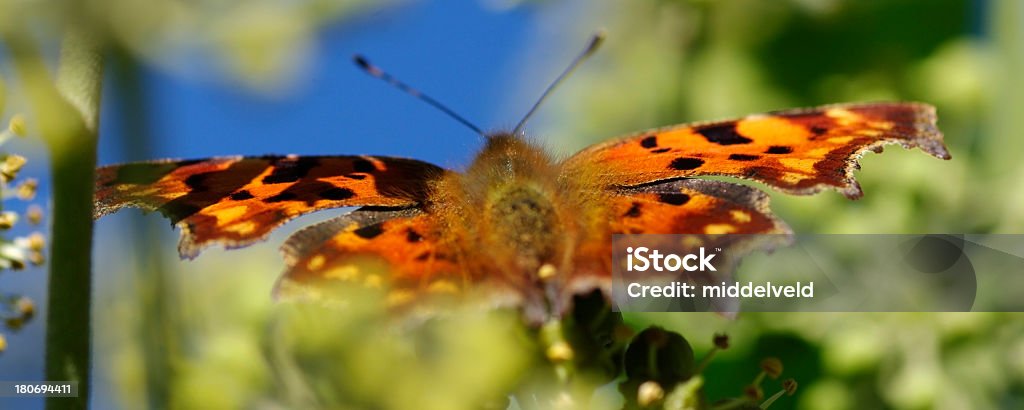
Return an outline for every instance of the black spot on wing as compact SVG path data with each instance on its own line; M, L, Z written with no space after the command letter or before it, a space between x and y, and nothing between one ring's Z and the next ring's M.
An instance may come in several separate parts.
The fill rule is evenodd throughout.
M627 217L634 218L638 217L642 215L641 204L637 202L633 202L630 207L623 215L623 217Z
M423 236L419 234L419 233L412 229L408 229L406 238L408 242L412 243L421 241L423 238Z
M683 193L662 193L658 195L658 201L664 203L676 206L679 206L685 204L690 200L690 195Z
M809 129L812 133L819 136L824 134L828 132L828 128L823 127L814 125L816 126L810 126Z
M378 236L383 233L383 228L381 223L365 226L354 230L353 233L358 236L365 239L372 239Z
M280 159L273 164L274 168L270 175L263 178L262 182L266 184L272 184L296 182L303 178L308 174L310 170L318 166L320 162L318 158L314 157L286 157Z
M243 200L251 199L255 197L248 191L246 190L242 190L231 194L230 199L238 201Z
M774 146L770 146L764 153L771 154L787 154L792 152L792 148L788 146L780 146L776 145Z
M324 199L333 200L342 200L349 199L355 197L355 192L347 188L333 187L319 193L319 197Z
M740 161L752 161L760 159L760 155L738 154L730 154L728 158L731 160Z
M350 173L345 175L346 178L358 180L362 180L366 178L367 177L365 174L361 173Z
M367 160L362 158L358 158L353 161L353 171L361 173L372 173L378 170L376 168L371 162Z
M315 204L318 200L344 200L356 197L355 192L350 189L336 186L327 182L316 180L302 180L290 186L278 194L266 199L266 202L271 203L287 201L302 201L311 206Z
M178 222L201 211L205 207L181 201L172 201L165 204L158 209L161 213L167 216L171 220L173 224ZM195 231L194 227L189 230Z
M288 192L287 190L270 197L264 200L268 203L273 203L289 201L294 201L299 197L293 192Z
M194 191L201 191L206 190L206 183L207 179L216 174L220 172L218 171L194 174L187 177L184 182L187 187Z
M700 167L704 164L704 160L698 158L684 157L674 159L670 164L669 167L675 170L691 170L696 169Z
M657 141L657 137L655 135L651 135L644 138L640 141L640 145L645 148L656 148L658 145Z
M727 145L746 144L752 142L752 140L741 135L737 132L735 123L723 123L699 127L694 130L703 136L709 142L721 145Z

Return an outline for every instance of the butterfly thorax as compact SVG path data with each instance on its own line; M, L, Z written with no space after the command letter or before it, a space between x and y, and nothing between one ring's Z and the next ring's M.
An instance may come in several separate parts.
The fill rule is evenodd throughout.
M579 233L579 218L581 211L570 206L573 195L560 177L561 167L541 148L512 134L498 134L489 137L484 148L464 173L453 173L439 181L433 192L430 208L445 220L449 242L455 245L470 271L504 281L515 287L537 288L536 283L547 279L551 275L569 269Z

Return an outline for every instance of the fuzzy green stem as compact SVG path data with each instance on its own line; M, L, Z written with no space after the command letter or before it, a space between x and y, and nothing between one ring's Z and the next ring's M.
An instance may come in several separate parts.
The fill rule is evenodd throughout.
M699 363L696 367L694 374L701 374L709 364L718 352L719 348L713 347L704 357Z
M57 92L80 116L78 126L64 127L63 131L44 136L50 149L53 187L52 198L53 207L46 346L46 379L57 381L78 381L79 397L73 400L65 398L51 398L47 400L47 408L87 408L90 396L91 344L91 308L92 280L91 267L92 219L94 172L96 162L97 128L102 79L103 59L101 44L91 31L70 28L63 39L56 81Z
M754 386L760 386L764 379L767 374L765 371L761 371L755 378L753 382L751 384Z
M786 392L785 390L781 390L766 400L760 405L760 409L767 409Z

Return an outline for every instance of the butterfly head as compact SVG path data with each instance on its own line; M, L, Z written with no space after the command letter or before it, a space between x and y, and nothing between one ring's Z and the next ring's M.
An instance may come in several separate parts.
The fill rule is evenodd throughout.
M490 147L500 147L521 144L525 142L524 134L516 132L501 131L497 132L493 132L485 134L485 151Z
M525 138L522 133L505 132L486 133L484 144L468 171L472 173L478 173L487 174L502 178L513 178L531 176L539 173L548 174L554 163L543 148Z

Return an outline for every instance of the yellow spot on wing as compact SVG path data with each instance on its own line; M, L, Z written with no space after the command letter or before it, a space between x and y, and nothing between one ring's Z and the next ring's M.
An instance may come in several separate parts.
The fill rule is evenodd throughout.
M245 214L248 208L245 204L232 207L219 209L214 212L214 216L216 217L218 226L223 226L236 220Z
M243 221L236 223L231 223L223 227L224 231L237 233L243 235L249 234L256 230L257 224L253 221Z
M860 115L848 110L839 108L834 108L826 111L825 115L834 119L835 119L838 124L845 126L850 125L853 123L862 121L862 117Z
M841 137L833 137L828 139L827 141L831 143L838 144L846 144L850 142L853 138L852 136L845 136Z
M804 174L797 173L793 172L786 172L780 177L783 181L789 184L794 185L807 178Z
M165 200L172 200L185 195L188 193L188 189L177 189L172 187L173 190L156 186L145 189L140 189L133 192L132 195L142 197L156 196ZM122 185L118 187L118 191L129 191L134 186L126 185Z
M731 233L736 231L736 227L730 224L709 224L704 229L706 234L714 235L717 234L726 234Z
M740 210L733 210L729 212L731 213L732 219L738 223L746 223L751 221L751 215L747 212Z
M831 148L815 148L817 149L810 150L805 154L807 157L816 158L823 158L830 152Z
M868 123L870 124L869 125L874 128L884 130L888 130L892 129L895 125L891 122L887 121L872 121Z
M311 271L316 271L323 267L326 259L323 255L316 255L310 259L307 263L307 269Z
M332 279L336 279L346 281L350 281L355 279L359 274L358 268L354 265L344 265L332 269L324 273L324 277Z
M791 169L807 173L812 173L814 170L814 166L818 161L815 159L793 158L781 158L777 160L783 165Z
M450 281L444 280L438 280L431 283L428 287L428 292L435 293L448 293L450 294L458 292L458 287Z
M699 247L703 245L703 240L695 236L689 235L683 237L682 243L684 247L691 248Z

